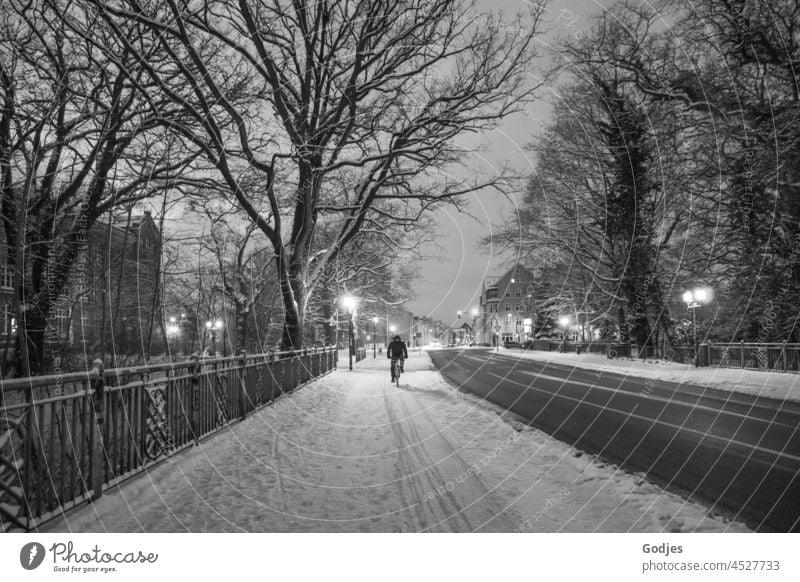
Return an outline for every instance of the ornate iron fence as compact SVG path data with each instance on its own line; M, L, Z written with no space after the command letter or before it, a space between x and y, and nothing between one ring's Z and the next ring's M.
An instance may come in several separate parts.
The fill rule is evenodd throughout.
M603 343L586 343L565 341L533 340L525 349L571 353L589 353L606 355L611 358L623 357L628 358L653 359L694 365L696 356L698 366L711 366L725 368L738 368L765 371L800 373L800 344L778 343L747 343L743 342L726 344L704 343L699 346L696 355L694 346L654 346L642 347L635 344Z
M235 422L300 385L335 369L338 360L335 348L314 349L201 360L133 368L105 370L99 359L88 372L27 378L4 381L0 387L0 530L31 530L87 499L100 497L104 490Z

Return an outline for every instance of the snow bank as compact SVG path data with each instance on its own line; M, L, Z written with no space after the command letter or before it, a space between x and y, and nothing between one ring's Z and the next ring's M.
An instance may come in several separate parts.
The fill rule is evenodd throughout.
M650 378L679 383L686 383L708 388L738 392L781 400L800 401L800 375L788 373L766 372L728 368L704 367L697 368L683 364L656 361L649 362L633 359L608 359L605 355L563 353L500 348L499 353L521 359L527 359L556 364L645 378Z
M705 508L664 491L641 478L603 464L538 431L515 422L486 407L483 402L454 390L432 367L426 353L413 352L407 360L400 389L389 383L389 360L370 356L352 371L339 370L291 394L187 452L177 456L48 527L44 531L103 532L237 532L389 532L456 531L604 532L747 531L744 526L708 514Z

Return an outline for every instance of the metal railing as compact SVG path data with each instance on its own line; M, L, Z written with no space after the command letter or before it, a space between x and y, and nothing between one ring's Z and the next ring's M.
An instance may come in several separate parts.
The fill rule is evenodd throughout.
M740 342L727 344L706 343L700 346L699 355L701 364L722 367L747 369L752 370L800 373L800 344L778 343L750 343Z
M588 353L606 355L611 358L631 358L660 360L691 365L746 369L751 370L800 373L800 344L778 343L747 343L743 342L723 344L709 342L701 344L697 350L695 363L695 348L691 346L639 346L635 344L605 343L587 343L564 341L534 340L524 349L568 353Z
M99 359L88 372L17 379L3 382L0 388L0 530L31 530L87 499L100 497L105 489L194 444L303 384L333 370L338 362L335 348L296 351L200 360L196 355L190 361L142 367L105 370Z

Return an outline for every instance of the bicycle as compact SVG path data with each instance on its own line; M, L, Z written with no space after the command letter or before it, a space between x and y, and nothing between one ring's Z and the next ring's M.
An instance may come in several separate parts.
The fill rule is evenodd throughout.
M391 358L391 374L397 386L399 387L399 378L402 370L402 366L398 366L399 358Z

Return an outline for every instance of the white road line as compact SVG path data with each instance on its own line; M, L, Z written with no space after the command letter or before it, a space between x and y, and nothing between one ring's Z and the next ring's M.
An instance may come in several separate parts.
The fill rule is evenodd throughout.
M779 457L783 457L794 461L800 463L800 457L795 455L780 451L775 451L771 449L725 437L719 436L709 433L640 415L617 410L561 394L557 394L558 397L597 408L604 411L613 412L631 418L635 418L645 421L676 429L680 432L686 432L693 433L699 436L737 445L743 447ZM521 386L525 385L503 376L498 375L488 371L487 373L499 379ZM550 391L541 390L532 386L525 387L545 394L552 395ZM564 382L568 382L561 378L556 378Z
M522 370L515 370L517 372L537 378L548 379L570 384L580 385L599 390L633 396L639 396L652 401L658 401L671 404L680 405L688 408L699 409L719 414L743 418L753 421L757 421L770 425L782 426L791 429L795 428L794 424L783 423L773 420L760 418L737 412L723 410L711 407L701 404L697 404L684 401L651 394L633 392L611 387L604 386L566 378Z

